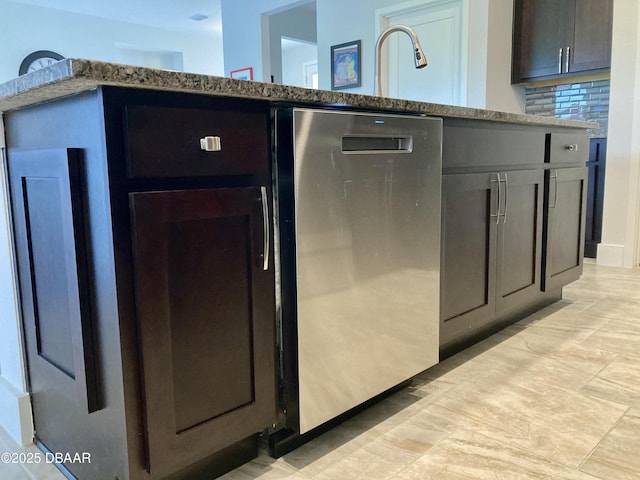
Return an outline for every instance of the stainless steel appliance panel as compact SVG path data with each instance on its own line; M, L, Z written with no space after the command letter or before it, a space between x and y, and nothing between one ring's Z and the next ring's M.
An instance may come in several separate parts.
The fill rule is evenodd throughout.
M296 109L293 113L294 141L294 184L300 434L304 433L417 374L438 362L439 338L439 301L441 150L442 124L440 119L433 118Z

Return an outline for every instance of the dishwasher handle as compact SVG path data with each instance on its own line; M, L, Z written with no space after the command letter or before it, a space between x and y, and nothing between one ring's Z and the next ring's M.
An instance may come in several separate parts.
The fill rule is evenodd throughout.
M342 152L345 154L366 154L411 153L413 150L413 137L405 135L344 135L342 138Z

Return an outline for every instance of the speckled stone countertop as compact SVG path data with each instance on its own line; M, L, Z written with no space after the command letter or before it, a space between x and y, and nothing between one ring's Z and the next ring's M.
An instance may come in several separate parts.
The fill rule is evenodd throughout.
M337 105L404 112L420 113L432 116L477 119L490 121L587 129L596 128L597 123L494 111L348 93L336 91L318 90L252 81L238 80L215 76L130 66L79 59L65 59L46 68L22 76L0 85L0 112L7 111L96 88L101 85L196 93L210 95L264 99L274 101L285 101L329 105Z

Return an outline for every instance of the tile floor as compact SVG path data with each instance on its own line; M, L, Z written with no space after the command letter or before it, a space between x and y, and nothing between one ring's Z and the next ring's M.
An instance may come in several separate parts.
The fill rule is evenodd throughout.
M439 364L416 378L413 384L282 458L275 460L265 454L224 476L223 480L356 480L478 479L507 480L623 480L640 479L640 269L629 270L597 266L588 260L583 278L564 289L564 299ZM0 464L0 479L62 479L59 475ZM8 437L0 435L0 447L20 451Z

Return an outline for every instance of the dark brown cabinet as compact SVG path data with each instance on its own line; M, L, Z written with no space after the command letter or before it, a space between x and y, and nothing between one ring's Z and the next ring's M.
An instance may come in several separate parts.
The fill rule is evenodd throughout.
M514 7L513 48L512 69L512 83L518 83L544 79L569 77L589 73L607 72L610 68L613 10L613 0L515 0Z
M561 298L563 286L578 278L582 271L585 212L586 171L585 164L589 143L588 134L571 129L501 124L489 124L460 119L443 119L443 162L441 236L440 353L443 358Z
M545 172L545 224L544 240L545 246L542 265L543 271L543 290L547 291L559 288L579 278L582 272L584 252L588 172L584 158L589 146L589 140L586 135L564 133L552 134L547 136L549 156L548 163L551 168Z
M498 218L497 260L496 275L497 301L496 305L498 310L506 310L534 299L540 290L541 281L542 235L542 215L544 184L544 173L538 169L517 171L503 172L499 180L503 182L503 207Z
M144 393L150 469L152 474L167 474L264 429L275 420L274 371L273 285L268 260L268 216L263 208L264 187L130 193L137 316L140 330L140 348L144 378Z
M548 192L545 214L546 220L545 242L546 246L543 263L544 271L543 290L551 290L563 286L579 278L582 272L584 249L587 167L580 168L565 168L548 170L546 176L546 188Z
M587 198L587 205L585 225L585 247L584 256L590 258L596 258L597 254L598 245L601 241L604 200L604 189L606 166L606 156L607 138L592 138L590 141L589 159L586 165L588 169Z
M46 420L36 424L39 438L48 443L59 435L60 430L66 427L66 418L58 413L54 398L87 415L100 409L97 391L93 321L88 285L83 206L78 173L80 152L72 149L15 152L10 159L11 181L15 227L16 248L21 286L26 351L30 373L29 377L34 415Z
M495 314L496 254L497 224L495 214L498 205L497 184L493 181L497 174L487 173L443 175L442 187L441 273L440 344L447 344L470 330L491 320Z
M543 170L523 170L498 172L445 175L443 179L441 291L441 345L446 345L493 321L501 312L535 299L540 289L541 279L540 274L542 235Z
M102 87L93 91L5 114L7 153L28 357L28 376L32 393L36 442L45 450L91 454L92 462L64 464L62 470L82 480L141 480L213 478L257 455L258 434L277 420L275 310L270 154L270 108L267 102ZM214 138L211 149L201 139Z

